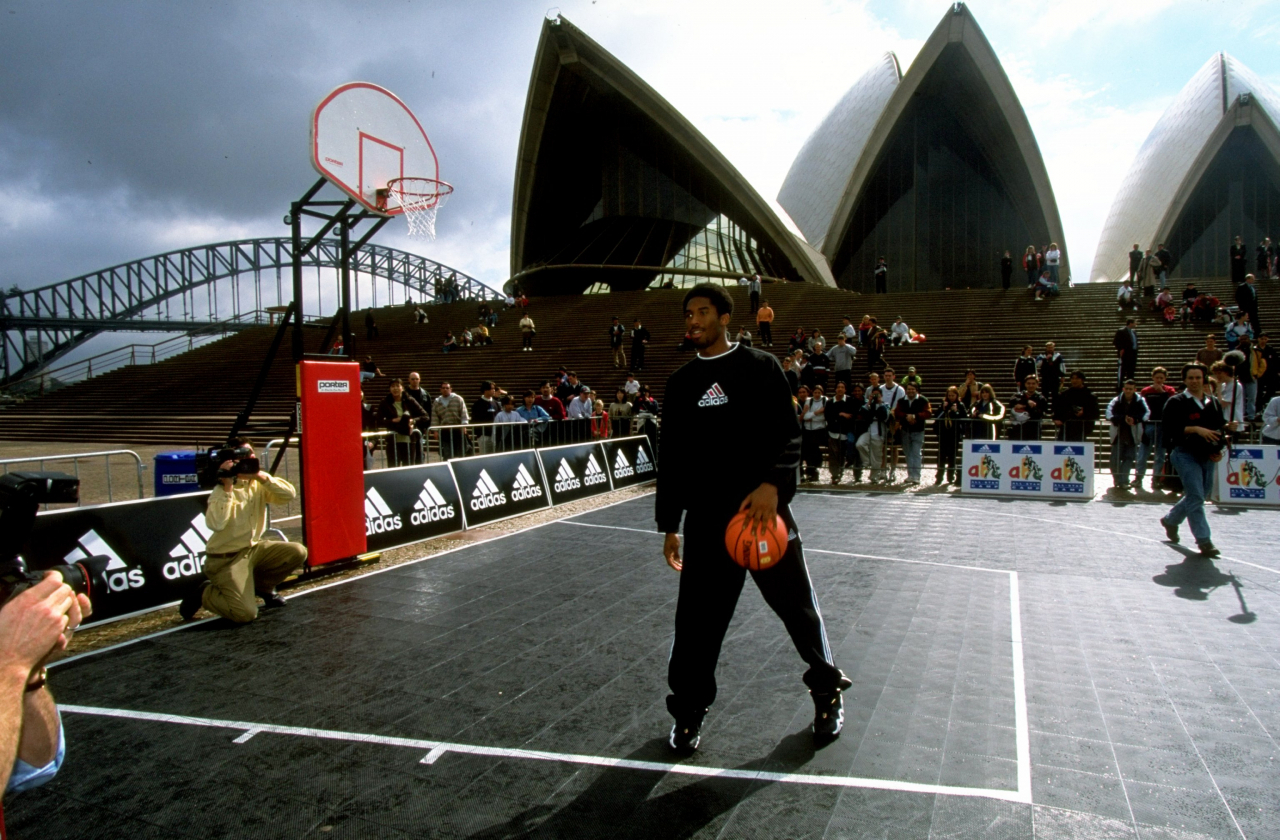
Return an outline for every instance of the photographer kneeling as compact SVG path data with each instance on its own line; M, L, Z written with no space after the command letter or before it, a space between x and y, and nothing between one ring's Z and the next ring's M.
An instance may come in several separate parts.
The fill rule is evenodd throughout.
M252 622L258 615L257 598L262 598L266 608L285 606L285 601L276 591L277 586L303 565L307 556L307 548L299 543L261 540L266 524L267 504L288 504L296 495L296 489L287 481L260 470L250 439L240 437L228 444L238 448L228 453L232 456L218 465L218 484L211 493L205 517L206 524L213 533L207 544L204 571L208 580L182 600L179 610L183 618L189 620L200 607L237 623Z
M54 777L62 763L66 748L58 710L45 684L47 674L45 663L57 652L65 649L74 629L92 612L86 595L77 595L56 572L49 571L43 579L20 592L0 608L0 786L6 793L26 790L43 784Z

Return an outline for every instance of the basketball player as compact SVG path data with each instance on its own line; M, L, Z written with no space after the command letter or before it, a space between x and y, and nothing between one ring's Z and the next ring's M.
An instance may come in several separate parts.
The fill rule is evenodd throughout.
M726 341L734 303L722 287L699 283L684 298L686 328L699 354L672 375L666 389L656 501L657 530L665 533L664 553L668 566L681 573L674 640L669 662L667 707L676 720L668 742L674 750L688 752L699 746L701 724L716 695L714 669L747 572L732 560L725 547L726 525L742 509L751 521L770 524L780 514L788 527L788 544L782 559L769 569L750 573L766 601L782 621L801 657L809 666L803 677L815 704L814 736L820 743L837 737L844 721L840 692L852 684L833 663L819 607L807 571L797 527L787 505L795 493L801 434L786 377L773 355ZM681 560L679 529L684 514L685 559Z

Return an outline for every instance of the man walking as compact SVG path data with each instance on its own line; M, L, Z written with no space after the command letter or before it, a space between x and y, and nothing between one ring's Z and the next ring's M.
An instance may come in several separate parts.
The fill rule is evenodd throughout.
M888 269L885 258L880 256L874 271L875 290L877 294L887 292L887 279Z
M1214 466L1223 456L1225 422L1218 400L1205 389L1208 370L1200 363L1189 363L1183 367L1181 377L1186 387L1183 392L1172 397L1165 403L1163 429L1164 445L1183 486L1183 496L1160 521L1170 542L1179 543L1179 526L1184 520L1188 520L1202 558L1218 557L1220 553L1212 543L1209 523L1203 510L1206 494L1213 484Z
M1133 378L1136 372L1139 340L1136 331L1136 322L1135 318L1129 318L1123 328L1117 330L1113 338L1113 346L1116 350L1118 362L1117 391L1122 390L1125 381Z
M771 524L781 515L789 531L785 555L766 571L750 573L766 601L781 619L807 668L804 678L815 704L814 737L820 742L839 736L843 722L841 692L853 683L834 665L818 605L804 560L798 528L788 506L795 492L801 434L791 395L777 360L767 353L727 342L733 302L722 287L699 283L684 298L686 329L699 354L672 375L667 385L655 510L658 530L665 534L663 553L669 566L681 574L673 640L668 667L668 709L675 719L668 745L684 753L697 749L703 720L716 695L715 667L747 573L730 559L725 548L725 528L736 513L744 510L750 522ZM752 407L752 424L733 420L745 405ZM684 517L684 558L679 529Z

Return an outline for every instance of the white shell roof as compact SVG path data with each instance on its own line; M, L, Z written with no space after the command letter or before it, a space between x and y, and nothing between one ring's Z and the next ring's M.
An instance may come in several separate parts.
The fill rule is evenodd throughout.
M844 95L806 141L792 164L777 199L813 247L820 250L856 164L870 135L901 78L900 68L895 54L890 52L883 55Z
M1239 61L1224 52L1211 57L1195 74L1160 118L1138 152L1115 197L1101 235L1090 275L1093 281L1118 280L1128 275L1128 254L1135 242L1142 248L1155 247L1160 227L1201 153L1240 94L1246 93L1272 117L1280 116L1280 97Z

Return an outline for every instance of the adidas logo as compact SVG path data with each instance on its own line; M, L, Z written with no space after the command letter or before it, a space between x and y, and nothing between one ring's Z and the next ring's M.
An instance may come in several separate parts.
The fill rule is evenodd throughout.
M584 482L587 486L591 486L602 483L607 482L608 478L604 471L597 460L594 454L590 454L584 478Z
M144 586L146 582L143 570L139 568L131 568L107 542L94 530L90 530L78 540L75 548L65 556L66 563L74 563L95 556L105 556L110 559L106 569L108 589L113 592L125 591Z
M642 447L637 449L635 468L637 473L643 474L653 471L654 467L650 459Z
M728 400L727 396L722 389L720 385L717 383L711 386L697 404L700 407L705 407L718 406L727 404Z
M441 493L431 480L427 479L414 506L410 519L412 524L419 525L454 518L456 514L454 507L448 504Z
M508 503L506 495L500 492L498 488L486 471L482 469L476 484L470 504L471 509L477 511L482 509ZM523 472L523 464L520 468Z
M376 488L371 488L367 491L365 500L366 532L367 536L399 530L403 525L401 517L393 512Z
M543 495L542 487L531 476L523 463L518 466L516 479L513 486L512 499L518 501L531 498L539 497Z
M212 536L212 532L205 523L204 515L200 514L191 520L189 529L181 536L179 543L169 552L169 556L175 559L164 564L162 571L165 578L170 581L201 574L203 562L202 558L205 553L208 539Z
M557 472L554 487L556 493L579 489L582 485L574 473L566 460L562 458Z
M615 462L613 472L615 478L622 478L629 477L635 474L635 470L627 459L623 450L619 449Z

